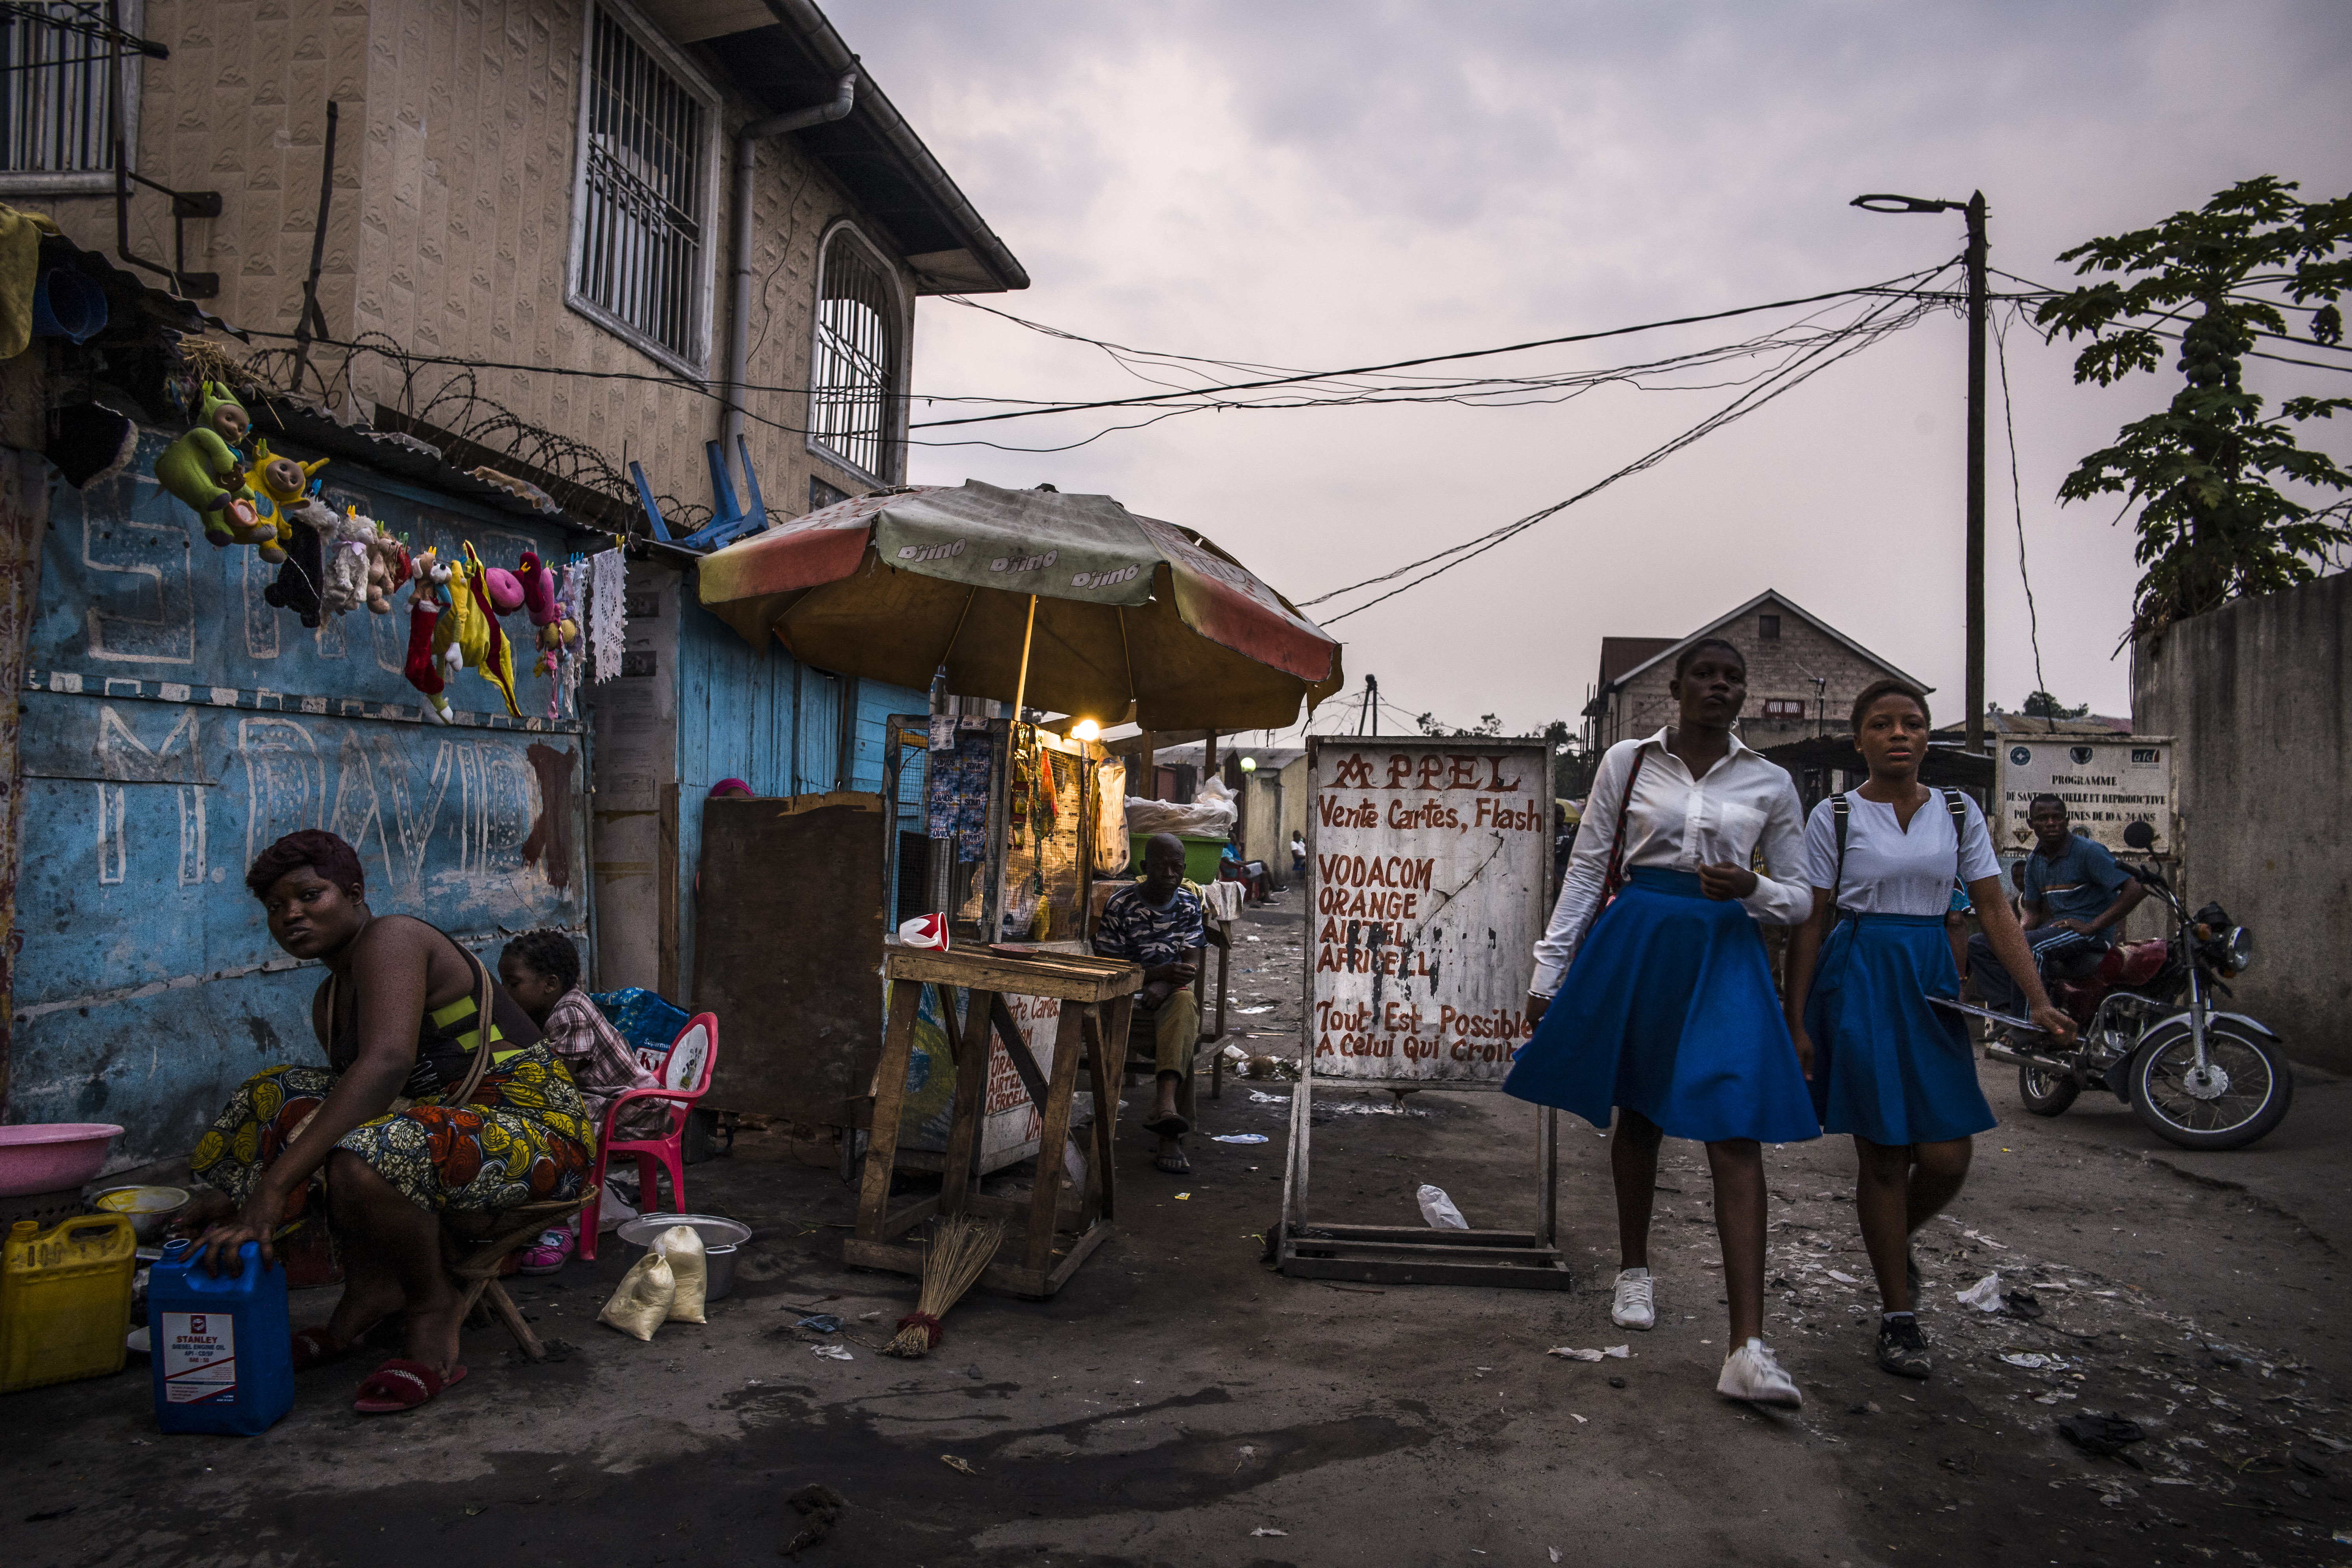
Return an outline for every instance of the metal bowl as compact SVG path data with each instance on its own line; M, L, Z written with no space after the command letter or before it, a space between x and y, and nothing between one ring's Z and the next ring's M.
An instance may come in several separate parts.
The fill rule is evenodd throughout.
M133 1185L108 1189L96 1194L90 1201L91 1207L101 1213L120 1213L131 1218L137 1243L152 1247L162 1238L173 1217L190 1203L190 1194L180 1188L147 1185Z
M614 1232L625 1246L650 1247L663 1232L681 1224L693 1227L704 1243L707 1263L706 1301L722 1300L730 1293L739 1247L751 1237L751 1228L736 1220L715 1215L671 1213L640 1215L625 1222Z

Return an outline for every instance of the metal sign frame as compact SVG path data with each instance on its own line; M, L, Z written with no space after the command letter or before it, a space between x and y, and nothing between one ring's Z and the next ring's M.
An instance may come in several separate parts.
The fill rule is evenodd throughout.
M1536 1109L1537 1220L1533 1231L1444 1229L1436 1227L1326 1223L1308 1218L1313 1093L1316 1083L1318 925L1323 882L1318 851L1323 822L1322 762L1329 751L1423 752L1445 759L1443 776L1500 781L1503 759L1528 761L1535 834L1545 874L1535 879L1527 892L1530 929L1539 931L1546 918L1555 813L1549 748L1542 742L1447 737L1308 737L1307 874L1304 879L1307 926L1302 942L1304 983L1297 1084L1295 1088L1276 1258L1281 1272L1290 1277L1370 1282L1478 1285L1562 1289L1572 1288L1572 1276L1557 1245L1558 1110ZM1425 1076L1384 1079L1324 1074L1323 1082L1493 1092L1496 1081ZM1527 952L1496 952L1496 964L1532 973L1531 942ZM1442 907L1450 907L1469 883L1445 892ZM1464 795L1489 793L1470 783L1455 784ZM1368 796L1404 786L1383 784L1368 788ZM1469 765L1467 775L1454 769L1457 761Z

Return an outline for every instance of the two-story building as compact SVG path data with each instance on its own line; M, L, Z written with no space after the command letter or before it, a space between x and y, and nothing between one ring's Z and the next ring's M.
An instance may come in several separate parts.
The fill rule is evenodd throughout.
M141 261L209 310L282 349L303 322L331 344L311 350L304 384L348 418L423 411L460 378L521 425L604 453L614 472L639 459L660 492L705 497L703 443L740 425L749 435L769 506L787 511L903 481L908 343L919 296L1024 289L1028 278L812 0L35 0L6 17L10 88L0 123L0 202L50 214L78 243ZM315 315L305 308L319 236ZM334 168L321 188L331 123Z
M743 431L768 511L785 516L903 481L912 312L922 295L1024 288L1027 278L824 16L807 0L106 0L96 5L33 0L9 10L7 92L0 95L0 205L53 215L69 238L247 331L247 342L212 333L202 374L231 375L277 452L317 459L331 508L355 507L419 546L477 546L488 565L583 559L628 535L626 652L561 712L551 682L522 670L512 714L477 675L455 678L453 721L434 721L404 676L406 613L328 615L310 627L267 596L278 570L247 548L215 549L152 468L185 423L186 389L201 319L175 310L81 345L51 395L95 399L138 427L131 461L78 488L53 478L23 536L16 646L24 719L14 786L26 817L3 1117L121 1122L118 1163L183 1150L230 1087L297 1030L314 978L277 951L239 879L253 853L293 827L329 827L360 847L375 908L422 916L491 958L504 931L551 925L579 939L601 985L646 984L689 1003L702 799L730 776L766 796L882 789L885 718L925 711L928 696L800 666L780 647L754 650L698 604L693 552L653 542L627 469L638 462L674 525L713 499L704 445Z

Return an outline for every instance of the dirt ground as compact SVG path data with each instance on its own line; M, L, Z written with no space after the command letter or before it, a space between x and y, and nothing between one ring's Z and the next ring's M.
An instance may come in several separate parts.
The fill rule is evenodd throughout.
M2112 1100L2042 1121L2021 1111L2012 1073L1985 1072L2002 1127L1981 1140L1969 1188L1921 1245L1938 1373L1924 1385L1886 1377L1869 1357L1874 1296L1852 1218L1850 1151L1833 1140L1771 1151L1770 1336L1808 1400L1786 1416L1727 1404L1711 1392L1726 1336L1702 1151L1670 1142L1658 1184L1659 1328L1628 1335L1607 1321L1613 1229L1603 1139L1563 1119L1562 1244L1580 1266L1573 1292L1342 1285L1284 1279L1259 1261L1278 1205L1289 1086L1232 1080L1202 1104L1208 1134L1264 1134L1264 1144L1189 1140L1193 1173L1169 1178L1122 1139L1120 1230L1050 1302L976 1294L953 1310L936 1353L912 1362L873 1353L914 1296L913 1281L839 1264L853 1193L760 1135L688 1173L690 1204L755 1226L734 1290L705 1327L671 1325L643 1345L593 1321L629 1250L515 1287L557 1359L524 1366L495 1328L467 1333L468 1381L419 1414L365 1419L348 1409L361 1361L303 1374L294 1414L258 1439L164 1439L154 1431L145 1371L13 1396L0 1444L8 1557L25 1564L641 1564L770 1561L809 1523L788 1500L811 1482L836 1489L847 1507L805 1563L1047 1565L1733 1563L1833 1568L1886 1564L2292 1564L2341 1562L2352 1535L2352 1366L2336 1311L2352 1105L2343 1080L2309 1071L2286 1126L2252 1152L2189 1157L2159 1142ZM1420 1183L1444 1185L1477 1226L1532 1223L1534 1111L1492 1094L1318 1095L1317 1217L1411 1225ZM1244 917L1235 969L1236 1025L1280 1037L1297 1026L1297 893ZM2123 1414L2147 1431L2126 1460L2092 1458L2060 1440L2057 1422L2080 1411ZM1991 1271L2039 1300L2040 1320L1971 1310L1955 1294ZM1621 1344L1630 1355L1588 1364L1545 1352ZM839 1336L794 1327L812 1310L846 1320ZM324 1317L329 1293L305 1292L297 1322Z

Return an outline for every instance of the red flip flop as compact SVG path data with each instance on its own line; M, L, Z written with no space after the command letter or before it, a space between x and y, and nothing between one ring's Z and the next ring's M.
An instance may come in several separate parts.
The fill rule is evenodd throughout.
M383 1363L361 1384L353 1408L357 1413L371 1415L403 1413L421 1406L466 1378L468 1370L462 1364L455 1364L446 1378L423 1363L395 1357Z
M292 1370L299 1373L341 1359L350 1353L354 1346L348 1344L337 1345L323 1324L296 1331L291 1336L291 1355Z

